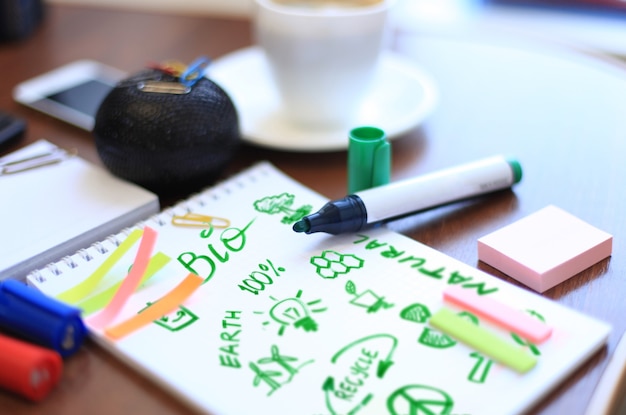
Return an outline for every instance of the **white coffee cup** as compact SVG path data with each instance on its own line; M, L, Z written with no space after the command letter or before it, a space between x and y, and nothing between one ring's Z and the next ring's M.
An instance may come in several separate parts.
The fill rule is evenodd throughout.
M258 45L264 50L272 77L282 101L282 108L288 120L310 128L335 128L339 126L349 126L363 100L377 68L386 33L389 8L394 0L255 0L256 6L255 23L255 34Z

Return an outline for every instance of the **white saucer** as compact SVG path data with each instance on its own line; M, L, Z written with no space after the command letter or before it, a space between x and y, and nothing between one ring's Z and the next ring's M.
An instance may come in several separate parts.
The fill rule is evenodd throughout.
M346 149L348 145L348 133L350 129L360 126L373 126L383 129L390 139L400 136L417 126L430 114L437 102L437 90L431 78L410 62L398 55L387 51L382 58L380 68L373 84L362 106L354 119L343 127L328 129L314 129L306 128L290 122L284 115L262 51L259 47L251 47L234 52L214 61L209 67L207 76L223 88L233 100L239 114L242 139L250 143L269 148L296 151L333 151Z

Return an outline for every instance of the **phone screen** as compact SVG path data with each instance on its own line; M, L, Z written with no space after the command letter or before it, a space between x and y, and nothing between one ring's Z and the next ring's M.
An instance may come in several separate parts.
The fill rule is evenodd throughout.
M90 80L73 87L51 95L47 96L47 99L71 108L94 118L100 105L106 96L111 90L113 86L98 80Z

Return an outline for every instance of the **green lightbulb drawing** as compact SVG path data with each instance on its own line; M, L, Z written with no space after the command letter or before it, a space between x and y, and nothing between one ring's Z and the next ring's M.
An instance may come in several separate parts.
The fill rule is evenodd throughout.
M282 335L287 327L291 326L295 328L301 328L305 331L317 331L318 326L316 321L311 316L311 312L321 312L326 310L326 308L311 309L311 307L321 302L321 300L316 300L309 302L304 302L301 298L303 290L299 290L296 296L284 299L279 301L270 309L269 314L272 319L281 325L278 334Z

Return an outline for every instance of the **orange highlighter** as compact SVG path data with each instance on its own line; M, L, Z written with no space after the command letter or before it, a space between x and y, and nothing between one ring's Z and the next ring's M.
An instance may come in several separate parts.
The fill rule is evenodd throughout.
M18 394L32 401L39 401L46 397L59 381L62 373L62 358L58 352L38 346L0 334L0 387Z

